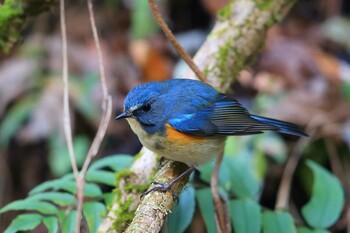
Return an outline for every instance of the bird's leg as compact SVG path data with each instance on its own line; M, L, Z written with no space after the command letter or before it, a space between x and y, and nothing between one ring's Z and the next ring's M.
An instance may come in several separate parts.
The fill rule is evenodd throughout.
M180 179L187 175L191 173L195 168L194 166L191 166L184 172L172 181L170 183L166 184L161 183L156 181L153 181L152 184L154 184L158 185L148 190L141 195L141 198L146 195L153 191L165 192L168 191L171 193L174 199L177 199L177 197L173 191L171 190L172 186L176 184Z

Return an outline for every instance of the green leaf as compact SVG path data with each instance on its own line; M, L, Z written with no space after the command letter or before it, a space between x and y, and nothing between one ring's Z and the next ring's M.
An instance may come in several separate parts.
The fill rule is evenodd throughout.
M341 86L341 90L343 94L349 102L350 100L350 83L346 83L344 82Z
M104 184L111 186L114 186L115 184L115 176L114 172L110 172L98 170L89 170L86 175L86 180L92 182L96 182Z
M239 200L229 201L229 208L234 231L236 233L259 233L261 230L261 209L258 203L250 199L237 199Z
M285 162L287 157L287 150L285 142L282 140L281 136L274 132L266 132L266 133L259 135L257 138L256 146L265 154L266 154L272 157L276 162L281 164Z
M68 148L67 148L65 140L61 135L56 134L51 136L49 142L50 150L50 154L49 163L51 170L55 176L61 176L65 174L70 171L71 167L69 156ZM73 141L73 145L77 160L77 164L79 167L82 163L87 153L90 144L89 139L85 136L75 136Z
M306 221L309 225L315 228L326 228L334 224L339 217L341 213L342 209L344 205L344 193L341 185L339 181L336 177L326 170L317 164L309 160L306 163L308 167L312 170L314 178L312 195L309 201L302 209L302 214Z
M102 196L102 192L99 186L95 184L87 183L86 182L84 189L84 195L87 197L98 197Z
M70 179L60 178L62 179L57 179L43 182L34 188L30 191L29 195L31 195L43 192L46 190L74 190L76 189L76 185L75 182Z
M106 206L109 206L113 204L113 202L115 194L111 193L103 193L103 195L102 195Z
M83 135L75 135L73 141L73 148L75 152L77 165L80 166L82 165L87 154L89 149L90 144L91 144L89 139L87 136Z
M18 200L10 203L4 207L0 210L0 213L3 213L8 211L17 210L28 210L37 211L43 214L48 214L48 215L52 214L56 214L58 210L55 206L49 203L45 202L37 201L33 201L29 199L25 199L23 200Z
M215 163L215 161L212 161L208 163L200 166L199 168L200 174L200 178L204 181L208 183L210 183L211 177L211 175L213 171ZM219 174L220 176L221 169L220 167ZM221 163L224 164L224 163L225 162Z
M228 157L224 164L227 165L230 172L231 186L231 191L240 198L256 198L260 188L260 183L258 179L253 170L253 166L251 162L248 158L241 156L237 156L233 157Z
M289 213L280 211L276 212L268 211L264 211L262 217L262 224L263 232L266 233L282 233L280 232L287 233L296 233L296 230L292 216Z
M89 169L90 170L94 170L104 168L106 167L111 169L116 172L119 171L124 168L128 167L132 163L133 157L129 155L125 155L119 154L121 155L115 155L106 157L98 160L92 163Z
M184 232L191 222L194 213L195 207L195 191L193 187L191 186L186 186L186 187L179 197L179 202L171 211L171 213L168 218L168 233L180 233Z
M47 181L39 185L32 190L31 189L30 195L36 194L42 192L49 189L56 190L64 190L69 192L75 194L77 189L75 181L74 181L69 178L60 178L62 179L50 180L52 181ZM100 189L97 185L89 183L86 183L84 189L84 195L87 197L97 197L102 195L102 193Z
M70 233L75 231L76 221L76 216L77 214L75 210L73 211L72 211L67 215L65 211L62 211L61 214L61 219L60 217L62 224L62 232L65 232Z
M42 220L42 216L38 214L21 214L15 218L4 232L5 233L14 233L20 231L29 231L34 229L40 224Z
M236 154L238 149L237 147L238 147L236 138L231 136L230 138L229 136L226 140L224 151L224 155L234 155Z
M72 194L60 192L44 192L42 193L37 193L34 195L28 197L27 199L29 199L33 201L38 201L43 200L50 201L60 206L66 206L75 205L76 203L75 197Z
M48 233L57 233L58 231L59 226L58 221L59 220L55 217L45 217L44 219L43 217L43 222L47 229L48 229Z
M0 127L0 146L2 147L8 144L8 143L10 139L16 132L21 126L25 119L29 116L33 109L36 104L36 100L35 102L36 97L32 96L30 96L19 102L9 110L9 111L1 122Z
M158 29L158 25L155 21L146 1L138 1L133 4L132 15L131 34L133 39L141 39L146 38L156 33Z
M106 212L106 208L102 203L96 202L88 202L84 204L83 209L83 213L87 222L89 230L89 232L94 233L92 232L97 232L99 226L102 222L104 215L105 217Z
M232 183L230 172L230 168L231 169L229 164L232 160L227 156L225 156L222 163L221 164L219 171L219 187L223 187L227 191L231 189ZM215 163L215 161L211 161L211 162L200 166L199 168L200 174L200 178L204 181L208 183L212 182L211 181L211 176L214 169Z
M77 77L72 77L70 80L70 84L73 91L74 89L75 96L74 101L75 101L74 105L80 113L86 119L90 122L97 122L99 119L100 106L94 102L91 93L93 93L94 89L98 83L99 78L97 73L91 73L84 75L84 79Z
M199 206L199 208L205 223L207 232L210 233L216 233L216 226L214 214L214 210L213 199L212 194L210 188L203 188L205 189L197 190L196 192L196 196Z
M301 227L297 229L297 232L300 233L330 233L329 231L321 229L310 229L305 227Z
M220 188L222 186L226 188L228 188L230 185L230 173L229 168L226 163L227 162L227 158L225 156L224 158L219 171L219 184ZM208 183L210 183L211 176L213 172L215 164L215 161L210 161L212 162L203 165L199 167L200 174L200 178L204 181Z
M254 157L253 161L255 174L256 174L258 179L260 182L265 178L267 171L268 167L268 163L267 158L264 153L260 150L256 149L254 152Z

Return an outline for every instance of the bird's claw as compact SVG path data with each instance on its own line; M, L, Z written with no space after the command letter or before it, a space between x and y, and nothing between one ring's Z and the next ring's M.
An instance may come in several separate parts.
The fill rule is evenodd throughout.
M171 194L176 203L178 203L178 197L171 188L172 186L172 185L161 183L162 182L153 181L152 184L157 186L155 186L153 187L142 194L140 198L142 199L145 196L150 193L154 191L163 192L167 192L168 190Z

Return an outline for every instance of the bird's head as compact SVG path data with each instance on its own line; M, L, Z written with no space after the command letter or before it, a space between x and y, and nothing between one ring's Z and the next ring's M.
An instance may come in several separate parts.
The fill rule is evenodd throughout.
M114 119L119 119L126 118L131 124L135 119L147 133L154 133L158 131L164 127L165 118L164 113L164 101L162 97L165 90L161 83L151 82L152 83L142 84L137 86L130 91L125 100L124 105L124 111L118 116Z

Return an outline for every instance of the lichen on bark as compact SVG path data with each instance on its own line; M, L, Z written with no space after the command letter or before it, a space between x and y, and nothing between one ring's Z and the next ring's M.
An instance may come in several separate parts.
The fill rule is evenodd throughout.
M231 84L235 82L239 72L251 63L253 57L256 55L264 41L265 35L267 28L282 19L294 3L294 0L273 0L268 1L258 0L232 0L231 3L218 12L216 23L207 40L198 52L194 59L195 62L201 69L206 71L207 79L210 83L222 92L227 92Z

